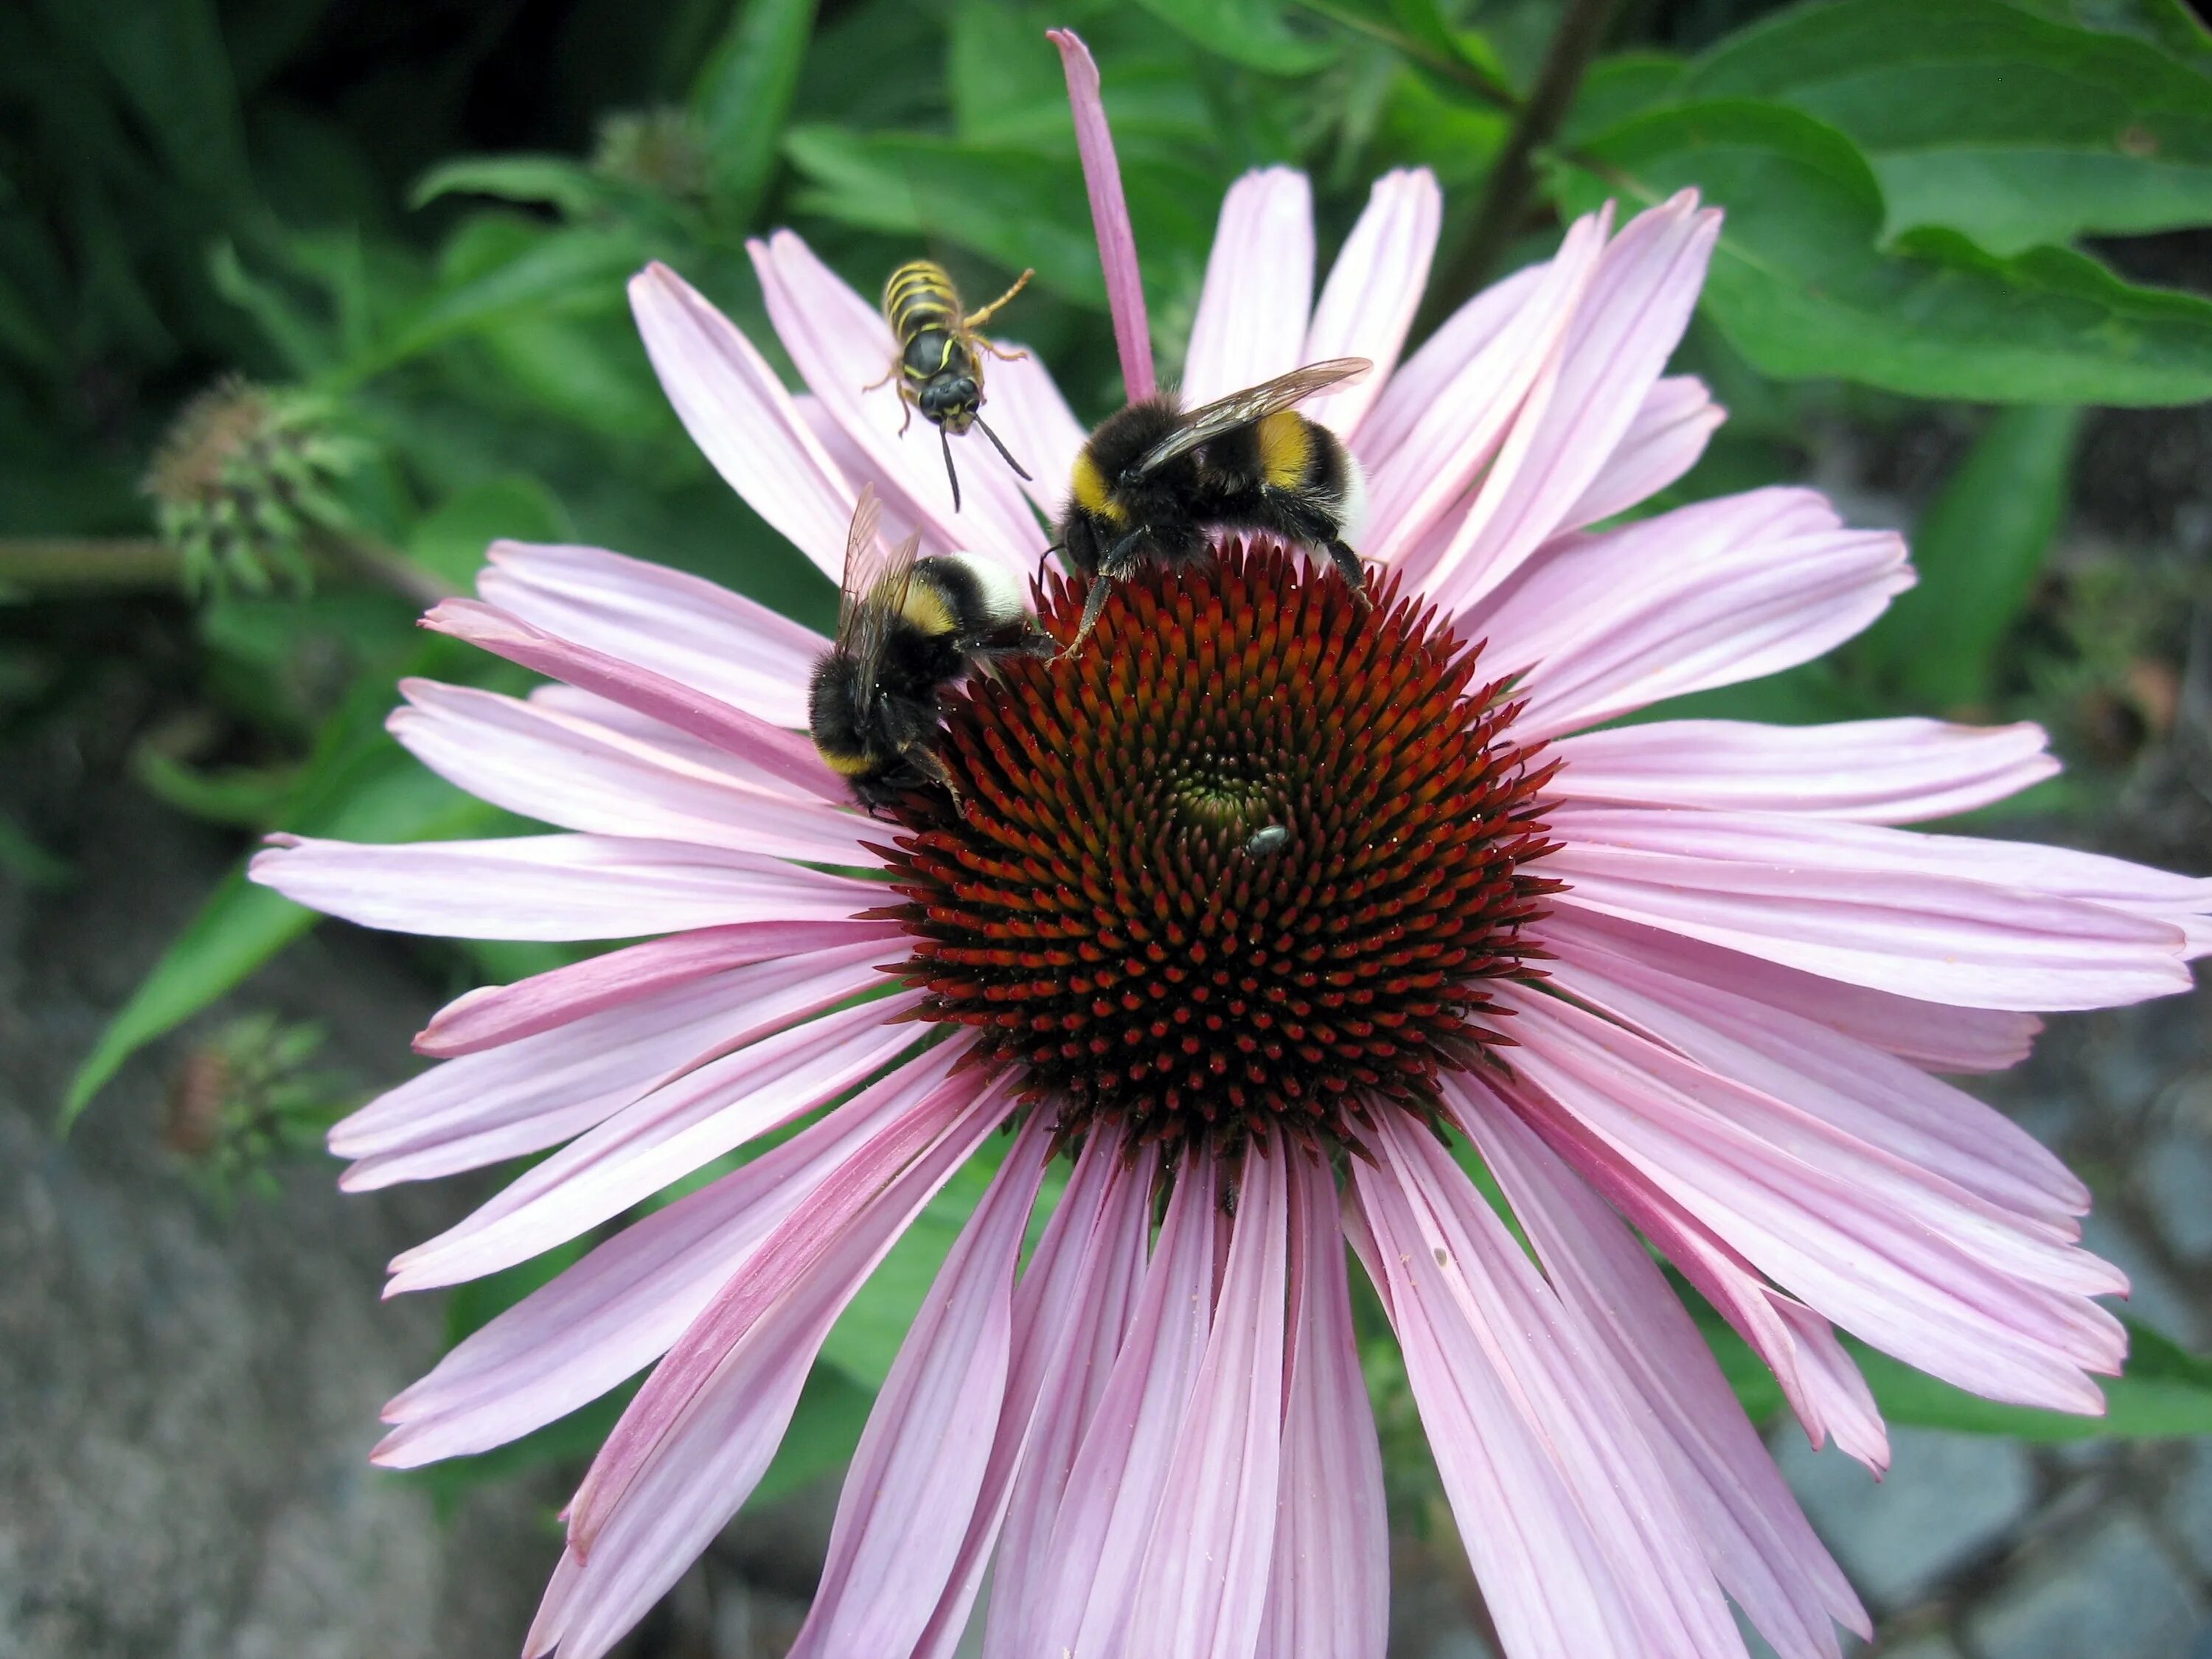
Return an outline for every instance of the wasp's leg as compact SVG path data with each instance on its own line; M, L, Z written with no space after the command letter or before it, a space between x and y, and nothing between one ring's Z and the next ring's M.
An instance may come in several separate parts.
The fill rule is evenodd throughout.
M902 365L902 355L894 355L890 367L882 377L861 388L864 392L876 390L889 383L900 374Z
M1030 354L1024 349L1005 349L987 337L979 335L972 337L974 343L994 357L1003 361L1018 361L1027 359Z
M1009 289L994 301L963 319L961 326L963 332L970 332L984 325L1001 308L1022 291L1034 275L1034 269L1026 269Z

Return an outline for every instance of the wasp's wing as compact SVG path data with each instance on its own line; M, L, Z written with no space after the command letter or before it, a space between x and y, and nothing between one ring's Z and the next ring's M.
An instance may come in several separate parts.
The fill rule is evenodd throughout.
M836 649L854 661L862 684L873 681L892 621L900 614L913 574L921 536L918 529L894 549L885 551L879 538L880 503L872 484L863 485L848 534L836 639Z
M1316 393L1365 374L1373 367L1370 360L1357 357L1330 360L1307 366L1186 413L1178 428L1139 457L1131 471L1139 477L1231 428L1255 422L1292 406Z

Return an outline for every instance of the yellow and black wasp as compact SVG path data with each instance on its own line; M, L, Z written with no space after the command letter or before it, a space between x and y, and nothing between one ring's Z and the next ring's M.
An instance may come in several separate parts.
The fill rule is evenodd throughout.
M1360 465L1333 432L1297 412L1293 405L1321 391L1356 378L1372 367L1367 359L1343 358L1309 365L1188 412L1171 392L1131 403L1092 431L1076 459L1058 539L1076 570L1093 581L1072 651L1087 636L1113 584L1151 563L1176 568L1211 556L1210 529L1261 530L1327 553L1364 602L1365 574L1352 545L1364 530L1367 489Z
M1030 477L979 415L983 400L982 354L1011 361L1027 356L1024 351L1003 349L977 331L1024 288L1034 273L1027 269L998 300L969 313L942 265L926 259L909 262L896 270L886 283L882 301L884 313L900 348L890 371L875 386L895 379L908 415L899 431L903 435L915 410L939 428L956 512L960 505L959 484L950 447L950 436L965 434L971 426L981 429L1016 473L1026 482Z

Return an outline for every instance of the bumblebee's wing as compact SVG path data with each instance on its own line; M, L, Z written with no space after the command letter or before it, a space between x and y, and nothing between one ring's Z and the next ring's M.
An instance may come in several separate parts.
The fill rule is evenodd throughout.
M1370 359L1340 358L1309 365L1187 413L1176 430L1139 457L1131 471L1140 477L1231 428L1253 422L1288 408L1320 392L1365 374L1372 368Z
M879 540L880 502L872 484L863 485L848 538L836 646L854 663L861 684L872 684L892 621L899 615L914 571L920 539L919 529L887 553Z

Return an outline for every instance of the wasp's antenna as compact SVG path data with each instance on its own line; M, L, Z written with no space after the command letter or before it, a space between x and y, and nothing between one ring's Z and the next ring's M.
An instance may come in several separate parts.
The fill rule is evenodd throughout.
M948 436L944 427L940 425L939 428L948 477L951 486L953 507L956 513L961 509L961 494Z
M978 416L973 423L983 432L1014 472L1025 482L1034 482L1033 478L1013 457L993 429Z

